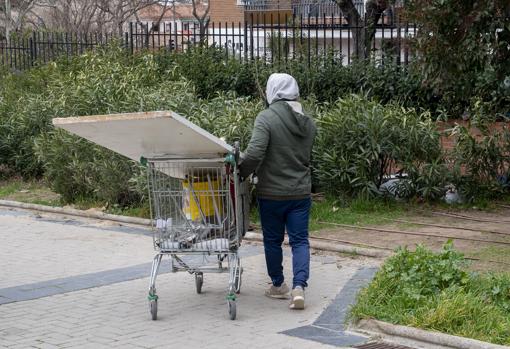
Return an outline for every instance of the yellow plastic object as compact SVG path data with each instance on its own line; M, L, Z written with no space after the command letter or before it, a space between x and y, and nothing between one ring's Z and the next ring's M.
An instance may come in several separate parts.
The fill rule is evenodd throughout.
M215 203L219 214L222 212L222 202L219 190L219 180L203 181L194 181L190 183L186 179L183 183L183 210L188 220L197 221L202 220L202 213L204 218L208 219L215 216Z

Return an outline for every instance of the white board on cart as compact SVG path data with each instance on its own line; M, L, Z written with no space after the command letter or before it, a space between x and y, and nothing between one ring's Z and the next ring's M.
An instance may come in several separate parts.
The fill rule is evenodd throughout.
M232 147L225 142L206 131L174 112L168 111L145 112L101 115L59 118L53 118L53 125L102 146L136 161L140 161L142 157L147 159L162 158L189 159L207 159L220 158L233 151Z

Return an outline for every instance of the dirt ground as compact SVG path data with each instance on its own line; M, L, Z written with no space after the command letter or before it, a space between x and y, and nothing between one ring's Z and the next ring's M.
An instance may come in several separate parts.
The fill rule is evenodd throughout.
M371 228L417 234L431 234L437 236L421 236L391 232L347 228L335 226L331 228L313 232L312 236L324 237L346 241L365 246L369 245L380 248L393 250L400 246L408 246L411 250L419 243L437 251L451 238L455 247L464 253L466 257L471 259L471 269L478 270L505 271L510 272L510 208L501 208L496 211L488 212L473 210L449 212L441 210L404 216L399 219L407 221L406 223L388 220L388 224L373 226L368 226ZM445 213L466 216L462 217L445 216ZM473 239L481 241L462 240L464 239Z

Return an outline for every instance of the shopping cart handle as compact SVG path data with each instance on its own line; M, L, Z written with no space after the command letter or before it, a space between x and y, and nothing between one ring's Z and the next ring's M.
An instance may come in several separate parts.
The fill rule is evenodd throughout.
M236 162L235 157L233 154L227 154L224 161L226 164L235 165Z
M234 144L234 156L236 164L239 164L240 156L240 145L239 141L236 141Z

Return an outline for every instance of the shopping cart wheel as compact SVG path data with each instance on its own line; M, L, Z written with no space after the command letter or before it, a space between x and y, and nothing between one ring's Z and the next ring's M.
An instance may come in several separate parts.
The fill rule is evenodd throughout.
M152 320L157 320L157 311L158 307L157 304L157 299L149 301L150 311L152 318Z
M231 320L235 320L236 318L236 302L233 300L228 300L228 305L229 315Z
M199 294L202 292L203 278L203 273L201 272L197 273L195 273L195 277L196 289L197 294Z

